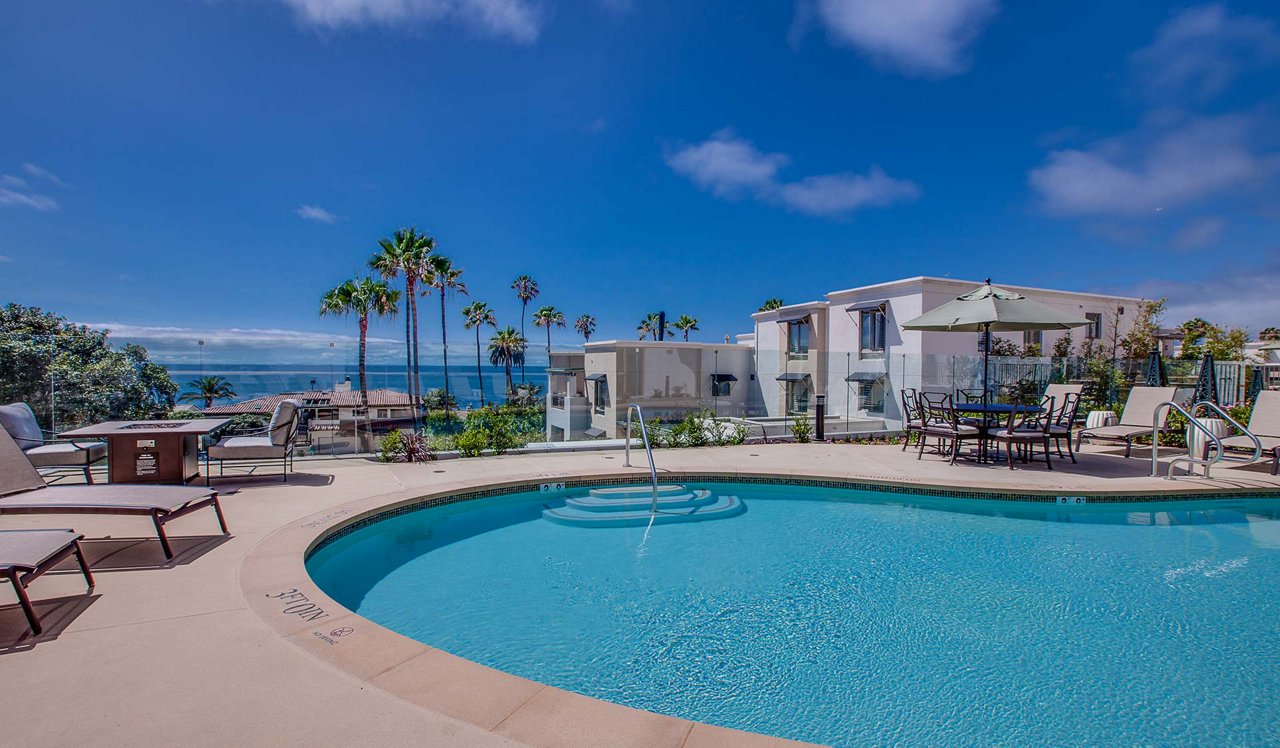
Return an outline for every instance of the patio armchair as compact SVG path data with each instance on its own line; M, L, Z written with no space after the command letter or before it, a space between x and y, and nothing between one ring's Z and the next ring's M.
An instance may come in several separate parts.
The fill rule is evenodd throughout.
M79 542L84 536L70 529L33 529L29 530L0 530L0 576L8 579L13 588L33 634L38 635L44 631L26 591L31 582L73 555L75 556L90 592L94 590L95 583Z
M955 464L962 443L966 440L980 441L982 437L981 428L960 421L954 408L951 396L944 393L919 393L920 410L922 419L919 439L918 460L922 457L928 436L938 439L939 454L945 456L949 454L951 464Z
M1262 447L1262 454L1270 453L1271 459L1270 475L1276 475L1280 467L1280 391L1262 390L1258 395L1253 407L1249 421L1246 427L1248 431L1256 436ZM1238 451L1251 451L1255 448L1252 441L1245 434L1223 438L1221 442L1225 450Z
M1053 397L1045 396L1040 402L1038 411L1026 410L1019 408L1009 413L1007 421L1003 427L991 429L988 434L988 439L1005 445L1009 469L1014 469L1014 450L1016 446L1022 454L1023 463L1034 459L1035 446L1039 444L1044 448L1047 470L1053 470L1050 453L1051 430L1056 414Z
M1167 421L1170 408L1161 404L1174 401L1178 389L1174 387L1158 387L1136 386L1130 390L1119 424L1114 426L1108 426L1082 430L1077 437L1077 452L1085 437L1099 440L1126 443L1125 458L1131 457L1133 440L1142 435L1152 433L1154 419L1157 430L1161 432L1167 431Z
M300 404L295 400L284 400L277 405L268 426L259 432L225 438L207 448L208 461L219 460L219 477L223 477L223 465L225 461L254 461L258 462L280 460L283 481L287 482L289 472L292 468L294 441L298 433L300 414ZM206 485L209 485L211 469L206 465Z
M82 471L87 483L93 484L92 465L107 458L107 447L106 442L58 439L52 432L41 429L30 406L24 402L18 402L0 407L0 424L14 440L31 463L38 468L69 468Z
M903 430L907 433L903 443L902 451L905 452L913 433L919 435L922 427L922 418L918 392L913 388L903 388L900 392L902 411Z

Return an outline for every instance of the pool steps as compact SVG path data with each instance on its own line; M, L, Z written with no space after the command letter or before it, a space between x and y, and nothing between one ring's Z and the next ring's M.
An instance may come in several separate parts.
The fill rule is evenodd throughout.
M567 498L561 507L544 507L543 519L563 525L583 527L626 527L656 524L684 523L728 518L742 514L746 509L745 503L735 496L716 496L704 489L690 490L680 485L663 484L659 487L656 513L651 516L652 498L652 486L626 486L590 490L587 495Z

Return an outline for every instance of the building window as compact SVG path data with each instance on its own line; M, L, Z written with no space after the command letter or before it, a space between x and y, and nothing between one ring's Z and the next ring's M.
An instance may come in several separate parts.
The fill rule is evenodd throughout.
M788 414L807 414L809 406L809 384L807 380L790 381L786 383L786 401Z
M879 358L885 356L886 320L886 315L882 307L878 309L865 310L860 313L860 356L864 358Z
M883 414L884 410L884 387L881 380L869 382L859 382L858 389L859 405L861 409L868 413Z
M607 381L603 379L594 380L594 413L603 415L609 402L609 391Z
M1023 347L1027 348L1034 346L1042 349L1043 337L1043 332L1038 330L1033 331L1024 331L1023 336Z
M807 320L796 320L788 323L788 346L787 350L789 358L798 359L804 359L808 357L810 340L810 326Z
M1090 312L1084 315L1089 324L1086 328L1086 338L1093 340L1101 339L1103 336L1103 314Z

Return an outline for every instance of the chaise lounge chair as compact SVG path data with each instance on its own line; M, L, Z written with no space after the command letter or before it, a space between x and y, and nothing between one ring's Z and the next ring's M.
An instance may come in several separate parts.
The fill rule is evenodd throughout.
M199 487L128 485L124 484L49 486L4 429L0 429L0 514L59 514L74 513L142 515L151 517L166 558L172 559L174 555L165 531L167 522L206 507L213 507L224 536L230 534L215 491Z
M1157 428L1162 432L1166 430L1166 424L1170 408L1160 407L1162 403L1174 401L1177 391L1176 387L1152 387L1140 386L1131 389L1118 425L1086 429L1080 432L1077 443L1077 452L1085 437L1114 442L1124 442L1126 446L1125 457L1131 457L1133 439L1144 434L1151 434L1153 426L1153 420L1159 411Z
M1280 468L1280 391L1266 390L1259 392L1246 429L1256 436L1261 444L1263 454L1270 453L1272 460L1270 473L1275 476ZM1224 450L1253 452L1253 441L1243 434L1221 439Z
M35 529L31 530L0 530L0 575L8 579L12 585L33 633L39 635L43 630L26 590L31 582L72 555L76 557L90 592L94 589L94 580L79 543L83 536L70 529Z
M52 434L41 429L35 416L29 405L23 402L18 402L0 407L0 426L10 434L32 464L39 468L73 468L82 470L87 483L94 483L91 468L93 464L107 458L107 444L100 441L71 440L51 438Z

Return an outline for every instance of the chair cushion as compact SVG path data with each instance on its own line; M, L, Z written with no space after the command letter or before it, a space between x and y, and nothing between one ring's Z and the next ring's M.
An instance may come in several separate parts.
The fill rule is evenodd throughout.
M24 452L44 443L43 435L33 412L29 405L23 402L18 402L0 407L0 423Z
M83 466L105 458L107 454L107 445L103 442L80 442L76 443L55 443L42 445L28 449L25 453L32 464L38 467Z
M969 436L977 436L980 430L975 426L964 424L959 424L954 430L950 425L934 424L924 426L923 430L931 434Z
M277 446L285 446L293 429L293 425L297 417L298 411L298 402L294 400L284 400L278 404L274 411L268 427L270 442Z
M996 439L1031 440L1043 439L1044 435L1043 431L1028 429L1014 429L1001 428L990 430L989 436Z
M1053 435L1068 435L1072 433L1072 428L1066 425L1051 424L1049 428L1050 433Z
M208 448L208 456L212 459L250 459L281 458L286 454L287 446L274 445L270 437L233 437L223 440Z
M1087 437L1094 437L1106 439L1124 439L1143 434L1150 434L1151 430L1150 426L1143 427L1139 426L1117 425L1084 430L1081 435Z
M1223 438L1222 437L1221 442L1225 448L1236 450L1246 450L1251 451L1254 447L1253 442L1247 436L1241 435ZM1264 452L1270 452L1280 446L1280 437L1257 436Z

